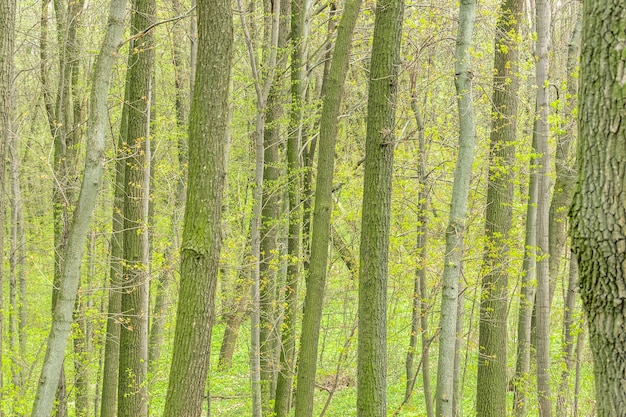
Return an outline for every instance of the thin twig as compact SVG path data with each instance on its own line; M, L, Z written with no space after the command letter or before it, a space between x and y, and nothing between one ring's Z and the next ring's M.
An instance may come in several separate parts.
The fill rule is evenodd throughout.
M140 38L144 36L153 29L161 25L173 22L176 22L185 18L191 15L191 14L195 9L195 5L188 10L188 11L181 15L168 19L156 22L150 25L145 29L128 38L124 40L119 44L118 48L122 47L125 44Z

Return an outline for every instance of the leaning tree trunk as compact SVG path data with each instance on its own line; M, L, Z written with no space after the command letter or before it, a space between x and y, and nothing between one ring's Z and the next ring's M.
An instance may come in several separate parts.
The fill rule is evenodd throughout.
M624 168L626 164L626 126L623 122L626 77L624 73L624 40L616 28L623 28L626 3L618 0L592 1L583 1L583 26L580 64L578 120L579 124L577 163L579 174L570 214L572 246L578 261L580 294L587 317L590 345L593 356L596 393L596 412L599 417L623 416L626 409L626 392L623 382L626 378L626 333L623 328L626 318L626 248L624 237L626 226L626 207L623 202L626 189Z
M470 67L470 47L476 12L476 0L460 0L459 23L455 53L455 83L457 94L459 121L459 148L455 170L449 221L446 233L446 247L444 261L443 283L440 328L439 355L437 377L436 402L436 416L441 417L452 417L456 415L453 409L453 380L456 336L457 307L462 251L472 164L474 157L475 125L472 98L472 75Z
M214 302L221 242L221 218L226 164L224 146L227 129L229 88L233 50L233 27L231 2L227 0L198 0L197 5L198 27L198 65L189 124L189 149L188 184L181 250L181 277L172 362L163 417L200 417L209 368L211 335L214 318ZM204 346L199 353L198 346Z
M405 0L378 0L376 4L376 14L372 48L368 99L365 160L360 253L358 313L357 404L357 417L385 417L387 413L386 399L387 379L387 323L386 301L388 274L388 253L391 205L391 193L395 144L395 117L402 22Z
M483 261L483 269L479 331L479 344L476 409L476 415L480 417L498 417L506 415L507 379L507 329L509 256L510 232L512 221L512 209L514 198L513 170L509 169L514 165L515 156L518 80L518 39L523 3L519 0L503 0L500 7L500 13L496 26L494 54L494 69L489 168L485 222L485 251Z
M79 281L82 256L89 224L95 205L97 195L101 185L104 168L104 158L105 138L107 130L107 99L110 83L110 77L122 35L126 0L111 0L107 29L102 46L94 67L90 101L90 115L86 132L88 143L86 147L86 160L80 194L72 219L64 262L61 285L50 332L48 336L46 352L31 415L33 417L47 417L51 413L55 394L61 371L67 341L73 319L72 315Z
M334 166L335 145L338 128L338 119L348 65L353 34L362 0L347 0L338 29L334 51L332 56L326 92L324 99L320 125L319 148L312 229L312 238L309 268L306 274L306 289L298 363L295 403L295 414L301 417L311 417L313 413L316 368L320 326L325 288L332 207L332 185Z

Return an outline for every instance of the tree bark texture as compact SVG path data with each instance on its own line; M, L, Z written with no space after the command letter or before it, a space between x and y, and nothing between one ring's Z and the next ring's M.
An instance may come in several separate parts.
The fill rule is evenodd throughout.
M395 118L401 34L404 5L404 0L377 0L371 60L367 113L366 146L361 231L358 310L357 407L357 417L383 417L387 415L386 394L387 382L387 338L386 334L387 306L388 254L391 205L391 195L395 141Z
M128 69L126 84L125 104L128 108L126 132L121 132L125 154L124 209L123 252L120 344L118 382L118 417L146 417L148 412L147 383L148 347L148 305L149 267L147 254L148 212L147 202L150 158L150 113L152 88L151 84L154 61L154 34L150 31L132 41L129 48ZM156 17L156 4L154 0L134 0L131 28L132 37L152 24Z
M313 413L314 397L320 327L324 299L330 234L330 222L332 211L332 186L334 167L335 145L338 128L338 118L349 61L352 38L362 0L347 0L338 28L335 46L332 56L326 92L324 99L320 125L319 148L312 228L310 263L306 276L306 291L304 303L296 388L295 407L295 414L301 417L311 417Z
M626 185L624 181L626 164L626 126L624 122L624 103L626 99L625 53L626 47L623 37L625 25L626 3L617 0L583 1L583 23L580 64L578 121L579 125L577 163L579 173L570 214L572 246L578 260L580 294L588 322L590 347L593 355L596 397L596 412L599 417L626 416L626 333L624 329L626 325L626 244L624 238L626 227L626 207L623 202Z
M479 343L476 414L480 417L497 417L506 415L507 373L507 330L509 245L514 197L513 171L510 167L514 165L516 136L518 91L518 39L523 3L519 0L502 0L496 26L494 56L494 68L489 167L485 221L486 248L484 253L479 330Z
M465 225L472 164L474 157L475 125L472 98L472 75L470 67L470 48L476 12L476 0L460 0L459 25L457 34L455 54L455 81L459 119L459 148L455 170L448 226L446 232L446 248L444 261L443 284L440 324L440 335L436 398L436 416L441 417L452 417L456 415L453 409L453 379L456 336L457 304Z
M59 297L55 307L51 329L48 336L46 352L31 415L33 417L48 417L51 413L57 385L61 372L66 345L73 317L73 312L80 274L80 267L90 219L94 209L97 195L100 188L104 166L104 152L107 127L107 99L112 68L117 56L117 51L122 35L126 1L122 0L111 0L107 29L100 52L94 66L90 100L90 115L86 132L88 140L84 174L79 197L72 219L63 268L63 277L59 291Z
M198 55L195 84L189 127L189 162L187 198L181 247L181 277L172 362L163 417L200 417L209 367L211 334L214 317L214 302L221 242L221 217L225 172L224 148L227 129L229 88L233 48L233 27L231 3L225 0L197 0L198 31Z
M0 209L0 224L4 224L4 214L5 195L4 188L6 152L7 145L10 141L11 130L12 94L13 61L15 18L16 5L15 0L0 0L0 7L0 128ZM0 293L0 364L4 363L3 344L2 340L3 334L1 327L4 322L3 312L4 302L4 296ZM0 368L0 417L4 416L3 407L3 394L4 388L2 371ZM4 253L4 228L0 226L0 255ZM3 269L0 264L0 288L2 288L3 276Z

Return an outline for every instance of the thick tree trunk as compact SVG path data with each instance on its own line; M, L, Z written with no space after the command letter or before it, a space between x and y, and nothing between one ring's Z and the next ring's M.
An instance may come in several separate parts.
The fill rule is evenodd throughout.
M295 404L295 414L301 417L311 417L313 413L315 382L320 324L324 299L332 207L332 184L334 167L335 144L338 128L338 119L348 65L352 37L362 0L347 0L338 28L335 46L332 56L320 123L319 150L312 229L312 236L310 261L306 277L306 289L298 363Z
M439 351L436 398L436 416L441 417L454 417L456 412L453 408L453 382L456 335L457 308L461 262L471 171L474 155L475 127L472 97L472 76L470 64L470 48L476 12L476 0L461 0L459 14L459 23L455 53L455 83L457 94L459 121L459 149L455 170L449 221L446 233L446 248L444 262Z
M577 162L579 174L570 214L572 246L578 260L580 293L588 321L590 346L593 354L596 395L596 412L599 417L623 416L626 409L626 391L623 384L626 379L626 333L623 328L626 318L626 288L625 281L626 249L623 232L626 228L626 206L622 203L625 190L624 171L626 164L626 126L622 124L624 116L625 81L624 70L624 42L621 36L614 36L618 27L623 27L626 4L619 0L583 1L583 18L578 116L579 128Z
M198 62L189 127L189 164L187 198L181 248L181 277L172 362L163 417L197 417L201 415L209 366L212 324L214 320L214 303L220 247L222 201L224 189L225 165L224 139L227 131L229 87L233 52L233 27L231 3L225 0L199 0L197 4L198 28Z
M404 6L404 0L377 0L371 60L367 114L366 145L361 231L359 280L358 319L357 400L357 417L385 417L387 413L386 396L387 382L387 338L386 333L387 309L388 253L391 205L391 194L395 140L395 118L401 34Z
M96 198L101 184L103 170L105 139L107 128L107 98L110 82L111 71L117 55L117 51L122 35L126 1L122 0L111 0L107 29L100 53L95 63L92 81L90 115L86 133L88 140L86 151L86 161L80 195L73 215L63 269L63 278L59 292L59 301L56 305L52 325L48 339L45 358L31 415L33 417L47 417L51 413L57 385L61 372L66 345L73 317L72 316L78 285L82 256L90 219L94 210Z
M513 171L509 168L514 166L517 118L518 86L518 39L523 3L518 0L502 0L495 35L493 92L490 143L490 154L485 223L486 248L484 253L479 330L479 343L476 414L480 417L498 417L506 415L507 373L507 348L508 275L510 230L512 223L512 209L514 197Z

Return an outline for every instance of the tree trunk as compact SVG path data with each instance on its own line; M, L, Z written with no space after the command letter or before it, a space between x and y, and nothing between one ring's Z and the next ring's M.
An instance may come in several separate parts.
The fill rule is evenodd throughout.
M122 324L120 334L118 383L118 417L146 417L148 412L147 383L148 348L148 288L149 284L148 241L148 202L146 197L149 193L150 135L151 84L154 58L154 43L152 31L131 41L129 49L128 70L126 83L127 131L121 131L124 142L125 157L124 205L123 254L121 312ZM153 23L156 15L155 0L134 0L131 33L135 36Z
M227 130L229 86L233 53L233 27L231 3L225 0L198 0L197 5L198 27L198 62L189 127L189 157L187 198L181 248L181 277L172 362L163 417L197 417L201 415L209 367L211 334L214 317L214 303L220 247L222 201L224 189L225 165L224 140Z
M306 289L298 363L295 404L295 413L300 417L312 417L319 338L319 331L323 305L326 278L332 206L332 185L334 166L335 143L338 129L338 117L348 65L352 37L362 0L347 0L338 28L336 42L331 62L326 93L324 99L320 124L319 149L312 229L312 238L309 268L306 274Z
M459 23L455 53L455 84L458 98L459 126L459 149L455 170L449 221L446 233L446 247L444 263L442 299L440 325L440 335L436 400L436 416L441 417L452 417L456 415L453 409L453 382L456 335L457 308L461 262L471 171L474 155L475 126L472 99L472 75L470 67L470 48L476 11L476 0L461 0L459 14Z
M4 225L4 216L5 192L4 188L6 151L6 144L11 143L10 139L11 133L12 91L13 66L15 15L16 4L14 0L0 0L0 27L4 28L0 32L0 225ZM4 297L0 290L0 364L4 363L3 335L2 328L4 324ZM4 227L0 227L0 258L4 257ZM4 392L3 373L0 368L0 404L4 404L3 394ZM0 265L0 288L3 288L3 269ZM0 417L4 415L3 407L0 405Z
M290 91L292 104L289 116L289 128L287 138L287 164L289 215L287 250L288 265L284 291L284 313L281 337L280 364L277 378L274 410L276 417L286 417L290 411L294 375L295 344L298 297L298 282L300 267L300 244L302 209L300 202L300 187L302 182L301 169L302 164L300 156L302 129L303 107L305 103L306 65L306 56L308 37L307 14L309 6L309 1L291 0L291 86Z
M537 387L540 417L550 417L552 413L552 406L550 382L550 311L549 288L550 284L549 269L549 200L551 187L550 172L550 158L548 114L549 114L548 50L550 42L550 2L546 0L537 0L536 24L537 38L535 54L536 60L536 76L537 96L536 107L537 115L535 127L537 160L538 166L537 232L536 239L537 260L536 265L537 288L536 293L536 311Z
M626 409L626 392L623 382L626 378L626 334L623 330L626 317L626 288L624 284L626 252L622 230L626 227L626 208L623 203L623 196L626 191L624 180L626 128L622 123L624 104L624 43L622 37L612 35L617 24L622 28L626 5L623 1L608 0L599 2L584 1L581 55L580 62L578 121L579 125L577 163L579 175L570 212L572 246L578 260L580 294L588 321L590 347L593 354L596 398L596 412L599 417L623 416Z
M376 4L376 14L372 49L368 99L365 161L360 253L358 314L357 405L357 417L383 417L387 415L386 397L387 379L386 325L387 317L386 307L388 272L388 253L391 205L391 194L395 140L395 117L401 35L404 6L404 0L378 0Z
M516 371L513 380L514 397L513 408L516 417L525 417L527 413L527 394L530 390L531 325L533 313L535 286L536 250L536 225L538 184L536 162L536 157L530 157L530 173L525 228L525 255L522 267L522 280L520 294L520 303L518 316L517 333ZM535 137L533 133L533 150L535 147Z
M59 290L59 301L56 306L51 329L49 334L43 366L31 415L33 417L46 417L50 415L57 386L61 372L66 345L73 317L72 316L78 285L82 256L90 219L94 209L97 195L101 185L103 170L105 139L107 128L107 98L112 68L115 61L123 30L123 24L126 4L124 0L111 0L107 29L100 52L94 66L90 102L90 114L86 134L88 141L86 148L86 159L80 195L72 219L67 248L64 259L62 284Z
M508 275L510 231L512 223L512 209L514 198L513 169L515 158L515 152L518 91L518 39L523 3L518 0L502 0L495 33L493 93L490 144L490 154L485 223L486 248L484 253L479 330L479 344L476 411L477 417L498 417L506 415L507 373L507 348Z

